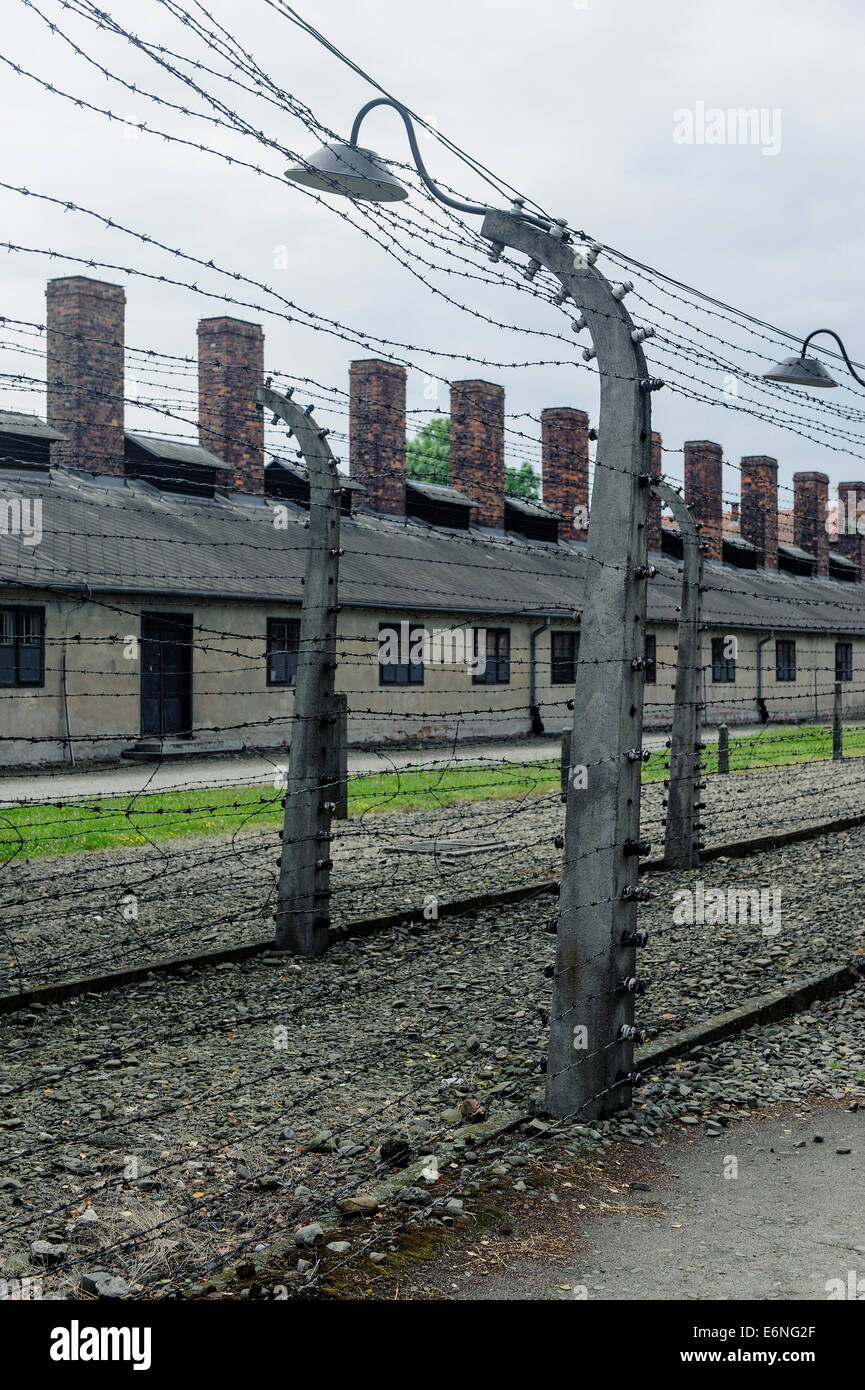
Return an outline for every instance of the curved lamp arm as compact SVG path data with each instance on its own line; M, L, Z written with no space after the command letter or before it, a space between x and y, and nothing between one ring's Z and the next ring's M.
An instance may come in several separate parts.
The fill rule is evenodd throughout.
M382 97L372 100L362 107L355 117L349 140L350 145L357 146L360 127L367 114L373 109L380 106L388 106L396 110L403 119L412 156L422 182L438 201L458 211L479 215L485 215L493 209L485 205L470 204L453 198L443 192L432 179L427 171L422 158L411 118L408 110L395 100L387 97ZM520 210L513 214L525 221L548 230L551 222Z
M865 387L865 381L855 370L841 338L832 329L822 328L811 332L804 341L801 352L801 357L805 357L807 348L812 339L821 334L827 334L834 339L839 348L850 373L859 384Z

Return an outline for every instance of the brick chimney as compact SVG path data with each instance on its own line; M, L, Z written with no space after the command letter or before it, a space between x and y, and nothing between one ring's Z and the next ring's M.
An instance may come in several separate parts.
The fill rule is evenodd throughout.
M264 412L254 404L253 395L256 386L263 384L263 331L259 325L228 317L218 317L199 321L198 329L199 444L231 466L234 472L219 484L240 492L264 494Z
M828 576L829 538L827 527L828 476L820 472L794 473L794 543L814 558L816 562L815 571L818 576Z
M650 552L660 552L662 548L662 505L661 500L655 493L650 493L649 502L648 529L648 548ZM653 478L660 478L663 469L662 460L662 436L654 430L651 437L651 450L650 473Z
M741 506L740 535L760 551L763 565L768 569L778 569L778 507L777 460L767 456L748 456L741 459Z
M124 474L124 326L125 294L124 287L80 276L49 280L46 289L47 363L47 423L68 436L68 441L51 441L50 454L52 464L118 476Z
M406 412L406 369L396 364L376 359L352 361L350 368L350 475L365 487L364 504L374 511L396 516L405 516Z
M834 547L839 553L856 564L859 572L858 576L861 581L865 576L865 536L860 531L865 531L865 482L857 481L838 483L838 534Z
M450 478L451 484L479 502L475 519L478 525L504 530L504 388L485 381L469 380L452 382L450 394Z
M684 444L685 490L684 500L691 509L697 521L702 523L701 537L708 543L706 558L712 560L722 560L722 446L712 441L689 441Z
M586 526L575 525L575 507L584 508L584 516L588 519L589 491L588 464L588 440L589 418L585 412L569 407L544 408L541 413L543 502L563 517L558 526L561 539L587 540Z

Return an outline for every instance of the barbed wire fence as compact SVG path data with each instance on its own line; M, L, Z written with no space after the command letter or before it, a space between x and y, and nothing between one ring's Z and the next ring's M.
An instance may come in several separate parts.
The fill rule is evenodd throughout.
M405 711L372 698L381 663L379 636L339 627L338 550L374 567L376 536L339 525L331 471L326 530L317 529L312 496L306 534L248 538L243 559L306 568L299 640L293 702L284 714L214 722L199 732L230 739L272 767L239 784L227 762L206 779L166 777L167 761L157 761L134 793L11 796L0 809L5 990L0 1018L9 1063L0 1134L12 1203L5 1248L20 1257L45 1240L46 1288L70 1289L93 1265L129 1280L138 1296L158 1296L216 1271L363 1196L393 1169L387 1154L434 1155L476 1119L558 1096L546 1134L628 1105L645 1079L633 1045L669 1036L739 1001L771 973L846 963L863 939L857 913L846 907L814 946L815 903L790 927L791 965L753 954L773 951L774 917L697 931L672 908L682 891L695 901L715 859L743 855L745 890L722 868L707 892L755 892L764 878L795 894L797 838L822 833L820 852L843 861L862 821L864 734L852 725L842 760L840 699L863 709L861 672L839 682L836 635L858 630L859 595L776 596L780 632L811 628L828 605L836 626L812 640L814 719L712 742L696 730L753 715L753 695L728 693L726 675L762 674L731 649L716 662L700 641L701 589L720 639L739 632L748 572L694 571L695 550L672 492L661 492L680 519L684 572L648 564L646 510L650 486L671 487L649 462L648 389L639 405L640 477L602 426L592 462L594 515L585 585L514 538L455 537L423 599L431 613L444 606L454 557L473 579L471 631L535 618L531 604L490 602L489 572L530 573L561 589L560 621L583 609L576 690L551 683L543 714L559 726L573 716L565 779L556 758L526 760L526 749L461 752L458 735L477 718L510 737L526 737L526 701L473 682L450 693L445 710L453 741L417 756L399 748ZM447 385L452 363L515 371L542 366L593 370L591 353L575 362L572 333L584 331L558 276L527 245L489 260L489 241L432 201L404 166L411 206L335 208L304 189L440 298L498 332L520 334L517 360L397 341L305 308L264 283L60 197L3 183L10 198L35 198L193 269L194 282L155 269L5 242L11 254L118 272L383 354ZM211 146L90 102L4 56L5 64L49 95L264 180L280 177L216 138L304 161L234 104L297 120L307 134L334 136L201 7L163 6L203 43L207 60L144 41L86 0L23 4L57 40L129 98L210 128ZM863 410L843 387L839 404L798 400L758 375L786 335L606 247L603 253L628 276L667 389L861 458ZM90 604L116 632L45 635L47 674L102 679L78 700L128 700L125 676L110 659L141 612L131 597L105 594L71 557L65 573L17 573L14 593ZM122 404L157 416L161 429L193 426L197 409L191 359L131 347ZM263 657L247 628L210 618L191 623L189 654L207 664L200 692L257 698ZM308 392L311 408L288 412L307 461L331 454L311 416L343 422L350 406L345 389L283 371L273 379ZM192 499L167 585L202 582L220 548L230 570L235 540L194 534L204 503ZM93 55L73 22L144 54L182 102L128 81ZM34 363L46 326L4 317L9 388L27 399L45 388ZM457 1172L442 1195L393 1211L344 1256L351 1261L447 1204L466 1176ZM681 608L677 651L647 659L643 640L649 588ZM562 319L555 329L509 319L463 300L460 281ZM504 459L539 461L538 417L506 416ZM361 745L379 741L374 766L337 766L341 700ZM64 732L25 734L18 715L0 745L40 757L64 749ZM144 497L124 503L125 543L146 546L151 505ZM94 752L126 736L121 715L110 727L89 722L75 741ZM661 677L665 692L645 707L672 743L642 737L643 683ZM640 623L589 632L611 592ZM592 700L632 711L610 731L587 735ZM416 531L406 522L403 548L390 555L409 597ZM595 308L594 337L622 324L640 334L620 305ZM412 705L414 720L432 724L442 712L434 689ZM73 508L50 521L52 540L71 543L77 528ZM3 691L4 707L36 709L48 693ZM781 716L802 717L799 689L773 701ZM605 365L606 386L625 392L632 374ZM510 651L504 689L532 658ZM272 950L275 920L298 955ZM694 984L709 953L722 974ZM627 525L617 537L624 485L631 487ZM298 1288L313 1291L324 1272L316 1262ZM361 600L376 593L376 578L356 581ZM581 247L592 239L558 224Z

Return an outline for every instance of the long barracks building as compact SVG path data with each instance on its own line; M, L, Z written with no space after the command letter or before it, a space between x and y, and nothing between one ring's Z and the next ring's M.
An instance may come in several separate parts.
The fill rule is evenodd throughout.
M47 296L47 418L0 413L0 767L106 759L159 747L173 751L284 749L289 741L308 527L308 479L294 456L265 460L263 419L251 396L263 377L263 335L259 326L225 317L199 323L199 445L124 430L124 290L83 276L50 281ZM579 647L589 495L589 419L570 405L542 411L543 504L504 495L504 389L482 380L453 382L450 407L450 482L446 487L406 478L405 370L387 361L363 360L350 367L350 474L343 479L338 686L348 697L350 743L365 744L520 736L565 728ZM865 539L854 527L831 544L827 525L828 479L820 472L798 473L794 479L793 543L779 540L776 460L761 456L742 459L738 530L723 518L721 445L703 440L685 444L685 494L706 540L702 693L710 722L827 718L836 678L844 682L846 714L865 713ZM653 502L648 541L658 573L648 587L646 724L665 727L672 712L681 540ZM420 630L454 637L449 649L473 660L424 660L420 647L401 644L402 661L379 661L382 628L412 639ZM843 514L854 518L865 501L865 482L838 485ZM661 440L654 435L654 467L660 471Z

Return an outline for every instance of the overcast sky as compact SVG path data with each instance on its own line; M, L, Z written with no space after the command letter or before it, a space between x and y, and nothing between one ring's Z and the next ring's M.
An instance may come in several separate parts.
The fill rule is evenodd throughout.
M444 0L423 7L390 0L319 0L300 12L373 77L499 176L610 246L795 335L827 325L842 333L854 358L865 358L865 333L856 313L863 296L861 154L865 17L857 0L664 1L655 5L636 0ZM46 278L82 272L127 285L127 343L193 357L197 318L225 312L264 323L268 368L344 388L351 358L383 354L378 338L409 346L391 350L410 363L410 406L447 408L447 390L429 379L480 376L505 384L512 427L508 461L537 460L535 417L545 405L574 404L596 416L596 383L561 312L510 285L483 283L487 262L475 249L478 219L465 218L469 265L417 239L404 221L398 239L435 264L425 285L360 228L386 240L392 224L357 216L349 203L313 199L298 189L149 133L137 135L3 68L3 181L80 204L167 244L272 287L283 299L201 269L80 215L2 190L4 241L61 253L56 259L18 252L4 255L3 315L42 323ZM781 403L798 433L745 413L719 364L651 351L650 360L660 376L668 365L710 401L664 390L653 397L654 422L672 451L689 438L718 439L732 465L745 453L778 456L782 485L800 468L821 468L835 481L865 476L859 387ZM3 50L6 57L65 91L122 116L245 159L280 177L287 160L255 139L160 106L112 81L48 29L32 6L6 0ZM281 90L306 105L322 124L347 136L354 112L376 92L264 0L213 0L208 9ZM215 110L144 53L51 0L33 3L109 73L202 114ZM629 306L637 322L651 321L654 304L687 322L662 321L747 372L782 347L640 280ZM101 1L130 32L224 72L235 70L170 14L168 0ZM271 104L174 60L274 142L308 154L318 141L277 96ZM427 135L421 144L432 173L478 201L497 200L490 187ZM708 143L714 108L762 111L764 129L757 143ZM377 110L364 127L363 142L401 162L409 156L397 115ZM65 254L161 274L252 303L248 308L110 269L81 267ZM286 317L286 301L367 335L368 349ZM194 374L180 372L160 399L192 419ZM18 337L5 332L3 371L39 375L39 362L7 348ZM128 425L179 434L164 418L129 407ZM45 413L39 390L6 393L8 406ZM414 193L403 214L424 229L428 206ZM323 401L318 415L339 434L345 419ZM127 382L128 396L154 395L154 387ZM681 455L670 453L664 468L681 477ZM738 473L725 473L725 491L738 494ZM603 257L598 266L619 279L620 269ZM560 360L563 366L511 365Z

